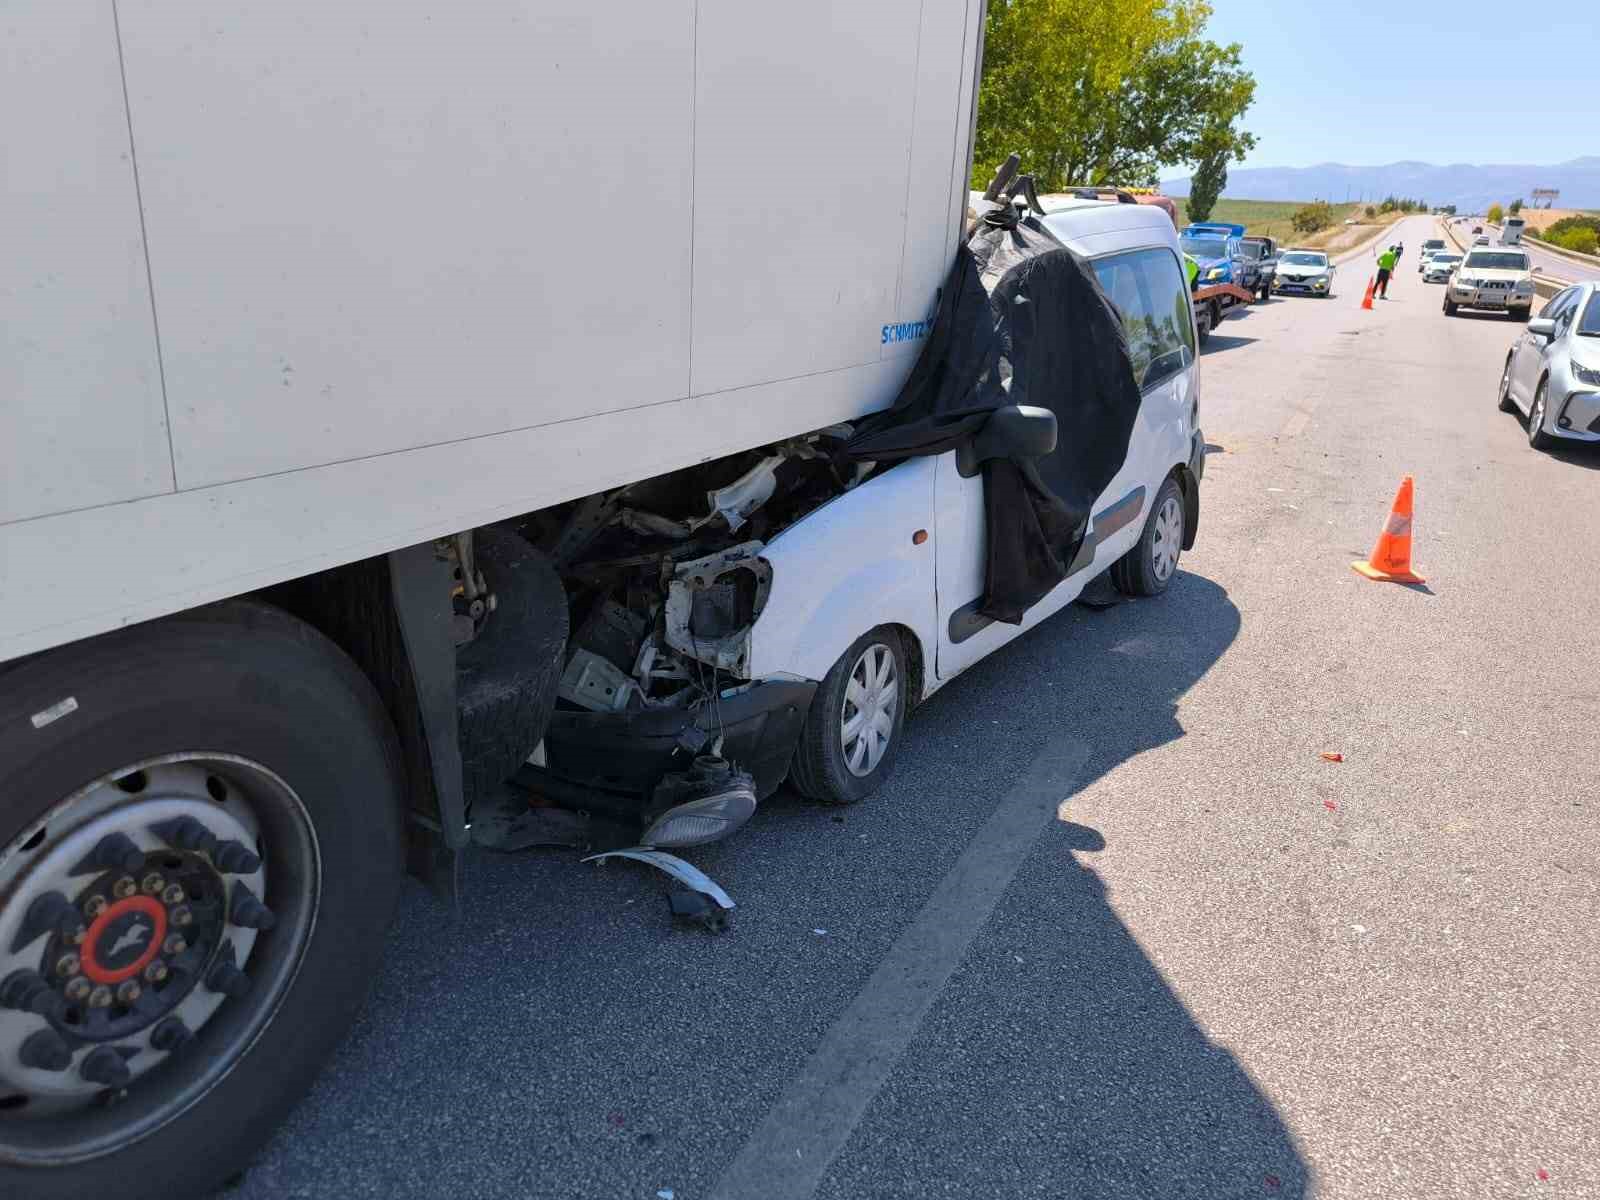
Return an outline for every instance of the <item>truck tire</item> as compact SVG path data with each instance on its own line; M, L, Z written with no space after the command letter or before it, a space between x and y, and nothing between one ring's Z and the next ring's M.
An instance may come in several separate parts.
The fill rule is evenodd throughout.
M395 734L372 686L344 653L311 627L266 604L235 600L80 643L0 668L0 1118L0 1195L56 1200L97 1195L174 1198L203 1195L241 1170L305 1091L355 1016L377 968L402 876L402 780Z
M1445 316L1450 317L1457 316L1458 306L1447 298L1443 301L1443 311Z
M491 793L517 770L538 744L555 706L569 629L569 613L564 587L551 562L520 535L502 528L486 527L475 532L475 557L497 604L478 635L457 653L458 738L461 752L464 793L468 803Z
M1144 597L1159 595L1166 590L1176 572L1184 537L1187 519L1182 490L1170 474L1158 490L1139 540L1109 568L1113 584L1126 595Z
M906 687L910 677L900 633L888 626L880 626L859 637L828 672L813 696L791 768L791 780L802 794L828 805L854 804L876 790L891 773L901 739L907 703Z

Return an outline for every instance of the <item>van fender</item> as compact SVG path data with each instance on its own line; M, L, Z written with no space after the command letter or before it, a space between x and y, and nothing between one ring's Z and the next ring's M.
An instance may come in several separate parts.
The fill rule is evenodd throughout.
M748 675L755 679L784 675L819 681L855 639L880 624L906 625L921 642L925 661L930 661L936 627L935 572L932 505L935 456L906 462L830 502L773 540L762 553L774 572L767 604L752 632Z

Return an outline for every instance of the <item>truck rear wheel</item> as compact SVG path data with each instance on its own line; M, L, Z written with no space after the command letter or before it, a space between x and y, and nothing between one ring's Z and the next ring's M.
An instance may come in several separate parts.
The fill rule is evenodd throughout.
M103 1194L129 1198L201 1195L241 1169L304 1091L355 1015L378 963L401 877L401 780L395 735L371 685L342 652L310 627L265 604L232 601L37 656L0 670L0 1192L42 1200Z

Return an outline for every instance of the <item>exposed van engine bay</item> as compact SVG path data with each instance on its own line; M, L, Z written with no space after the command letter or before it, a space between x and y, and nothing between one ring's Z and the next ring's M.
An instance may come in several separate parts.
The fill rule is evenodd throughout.
M750 639L774 586L773 568L761 552L776 535L889 466L845 460L840 450L855 432L851 425L836 426L598 494L515 521L512 528L554 562L567 592L571 631L554 712L535 762L518 773L518 783L538 797L562 807L595 813L628 829L639 823L641 844L678 847L719 839L738 827L784 778L815 687L814 679L750 678Z

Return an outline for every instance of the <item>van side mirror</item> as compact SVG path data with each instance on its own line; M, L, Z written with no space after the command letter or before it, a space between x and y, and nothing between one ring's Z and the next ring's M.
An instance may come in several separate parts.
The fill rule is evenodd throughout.
M1553 338L1555 333L1555 320L1541 317L1533 319L1528 322L1527 329L1530 334L1546 338Z
M1051 410L1039 407L1010 405L996 409L978 432L956 449L957 472L966 479L979 474L983 462L996 458L1039 458L1055 450L1057 438L1057 425L1055 415Z

